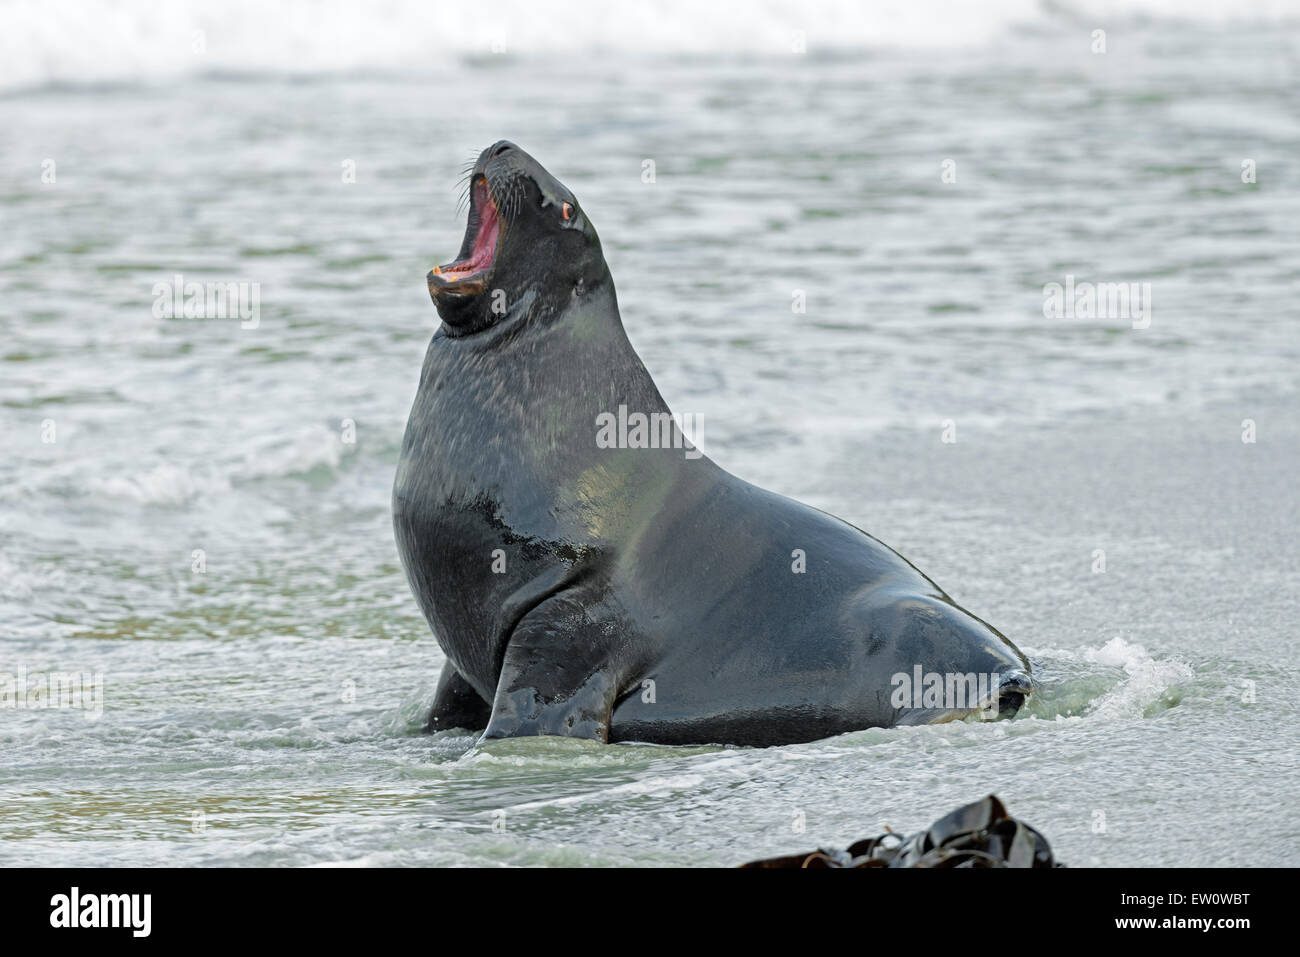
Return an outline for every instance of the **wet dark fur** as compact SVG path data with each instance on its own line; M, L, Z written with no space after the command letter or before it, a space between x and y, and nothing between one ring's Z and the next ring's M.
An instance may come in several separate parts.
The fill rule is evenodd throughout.
M952 710L898 709L891 703L891 675L913 671L1002 674L1001 710L1012 713L1032 687L1027 660L1004 636L951 601L935 584L887 546L835 517L749 484L682 449L598 448L596 416L614 411L667 412L666 405L623 331L612 280L594 229L570 191L512 143L485 149L469 174L485 176L502 218L501 238L485 291L473 296L430 286L443 324L428 347L400 456L393 496L394 529L409 583L447 657L429 727L485 728L486 737L549 734L668 743L717 742L766 745L809 740L853 729L953 718ZM794 549L806 553L806 573L791 572ZM492 571L495 551L505 555L505 573ZM567 201L577 215L565 222L559 211Z

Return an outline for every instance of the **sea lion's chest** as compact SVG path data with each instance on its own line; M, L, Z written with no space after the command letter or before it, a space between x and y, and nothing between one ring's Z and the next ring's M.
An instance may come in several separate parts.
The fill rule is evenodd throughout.
M571 564L591 544L566 503L569 486L555 473L553 449L540 439L536 417L546 411L529 401L518 375L510 382L507 361L489 365L486 358L451 350L440 351L437 339L430 348L404 436L393 489L393 521L398 550L417 601L450 655L463 671L477 669L470 659L484 658L481 668L496 660L491 648L501 640L502 610L531 583Z

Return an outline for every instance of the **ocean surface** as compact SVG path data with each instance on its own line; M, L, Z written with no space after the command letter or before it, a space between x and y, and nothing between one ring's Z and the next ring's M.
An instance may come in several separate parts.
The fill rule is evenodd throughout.
M846 4L644 10L505 4L483 29L396 2L373 14L293 3L261 20L261 7L99 2L64 23L35 3L0 9L0 861L3 865L721 865L924 826L958 805L995 792L1071 865L1300 865L1297 622L1300 618L1300 228L1300 11L1283 4L1022 4L883 4L873 20ZM783 748L612 746L543 738L474 748L470 734L420 734L443 658L407 588L393 542L388 501L402 432L435 318L423 275L455 255L465 226L455 186L463 163L499 137L517 141L575 191L601 235L630 337L674 410L703 417L702 448L727 470L841 516L889 543L1030 655L1041 689L1013 721L869 731ZM159 301L176 277L257 288L257 319L160 317ZM1143 287L1144 317L1061 318L1045 314L1046 286L1067 280ZM98 693L57 709L37 688L53 672L82 676Z

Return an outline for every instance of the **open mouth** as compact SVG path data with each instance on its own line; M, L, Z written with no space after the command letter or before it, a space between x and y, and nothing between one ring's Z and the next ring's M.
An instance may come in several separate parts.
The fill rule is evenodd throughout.
M488 277L495 258L500 232L500 218L485 178L480 175L472 182L470 208L465 238L459 258L447 264L435 267L427 276L431 291L450 291L468 295L482 292L487 286Z

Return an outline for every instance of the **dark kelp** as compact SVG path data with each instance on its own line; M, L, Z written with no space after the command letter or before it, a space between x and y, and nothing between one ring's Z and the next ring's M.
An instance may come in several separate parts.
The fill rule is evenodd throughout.
M750 868L863 868L886 867L949 868L1048 868L1065 866L1055 861L1046 838L1034 828L1010 816L1001 801L993 794L984 799L962 807L941 818L927 830L906 839L892 832L859 841L842 850L820 848L810 852L753 861L739 866Z

